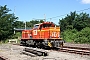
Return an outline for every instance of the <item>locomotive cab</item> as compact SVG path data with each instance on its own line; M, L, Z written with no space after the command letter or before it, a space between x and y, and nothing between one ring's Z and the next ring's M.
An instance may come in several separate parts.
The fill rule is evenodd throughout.
M45 28L54 27L55 25L54 24L49 22L50 23L45 23L41 24L39 29Z
M35 24L33 29L40 29L50 27L55 27L55 25L51 22L43 22L45 23Z

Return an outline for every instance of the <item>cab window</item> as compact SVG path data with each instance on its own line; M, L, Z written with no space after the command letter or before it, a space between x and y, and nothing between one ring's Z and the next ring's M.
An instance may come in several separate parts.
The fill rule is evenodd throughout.
M51 27L51 24L42 24L40 27L40 29L44 28Z
M40 25L35 25L34 28L38 28L39 26Z

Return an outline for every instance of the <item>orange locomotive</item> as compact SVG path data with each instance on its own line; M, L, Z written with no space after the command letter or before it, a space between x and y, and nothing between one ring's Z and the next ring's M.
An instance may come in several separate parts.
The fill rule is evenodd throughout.
M36 24L35 24L33 29L29 30L26 30L22 31L21 45L22 44L31 46L29 45L32 45L36 47L43 47L41 48L50 47L58 47L63 46L63 41L61 37L60 39L60 27L56 27L54 23L50 22L42 22L44 23Z

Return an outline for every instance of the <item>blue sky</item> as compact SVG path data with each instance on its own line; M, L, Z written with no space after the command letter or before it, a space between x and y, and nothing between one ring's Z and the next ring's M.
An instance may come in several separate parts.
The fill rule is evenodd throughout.
M77 11L82 10L88 8L90 8L90 4L90 0L0 0L0 5L2 6L7 5L8 8L12 10L11 13L13 13L14 12L14 8L15 10L15 16L19 17L20 22L21 21L26 21L24 20L29 21L33 19L44 19L44 13L46 16L47 21L49 21L51 20L47 18L49 18L59 16L61 17L53 18L52 19L51 21L57 24L58 24L59 19L63 18L64 17L66 16L60 16L62 15L67 14L76 10ZM88 10L83 11L86 12L90 14L90 9Z

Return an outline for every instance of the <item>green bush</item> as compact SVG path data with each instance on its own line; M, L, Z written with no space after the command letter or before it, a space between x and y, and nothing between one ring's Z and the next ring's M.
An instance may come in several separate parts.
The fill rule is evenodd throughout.
M90 43L90 28L88 27L85 28L80 31L74 30L76 29L69 30L65 30L65 31L61 33L61 37L63 37L63 39L67 42L82 43Z
M61 33L61 37L63 37L63 39L67 42L74 42L74 40L76 36L77 30L73 29L74 30L65 30L65 31Z
M0 41L0 45L1 43L8 43L9 39L18 39L18 41L17 42L20 43L20 40L19 40L21 38L21 32L16 32L17 33L12 35L12 36L10 36L9 38ZM19 39L18 38L19 38Z
M78 33L76 35L75 42L78 43L90 43L90 28L88 27L87 27L83 29Z
M16 32L16 34L15 34L10 38L13 39L18 39L16 38L21 37L21 32Z

